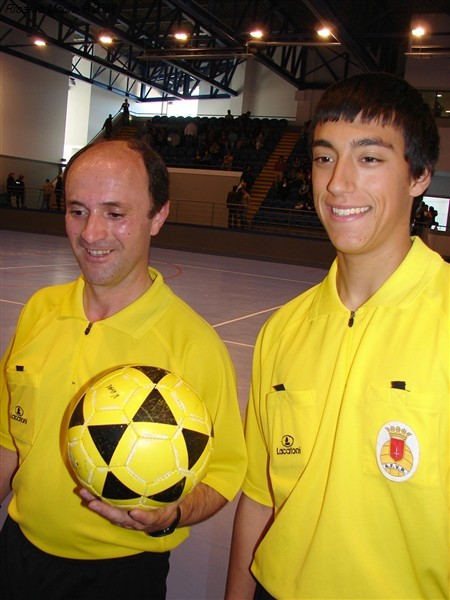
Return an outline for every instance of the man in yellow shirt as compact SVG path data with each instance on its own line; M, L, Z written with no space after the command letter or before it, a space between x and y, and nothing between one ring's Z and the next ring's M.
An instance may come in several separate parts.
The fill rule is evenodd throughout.
M422 195L428 186L438 157L439 136L430 110L417 90L401 79L387 74L363 74L336 83L320 99L313 123L313 189L316 210L338 254L325 280L279 309L262 329L255 347L251 393L246 418L246 436L249 465L235 519L227 591L227 600L268 600L327 599L331 600L449 598L448 502L450 361L450 267L418 238L410 238L410 219L414 198Z
M3 600L11 598L144 598L162 600L165 595L170 550L179 545L189 534L189 526L211 517L238 492L246 469L246 453L236 392L235 374L225 346L211 327L167 287L160 273L148 266L150 242L164 224L169 211L169 183L167 169L159 157L146 145L135 140L104 142L83 149L68 164L65 173L66 231L83 276L76 281L39 290L29 301L21 314L15 335L2 361L0 430L1 500L12 490L9 515L0 535L0 595ZM124 364L152 365L177 373L193 387L206 404L214 424L214 451L206 477L183 500L153 511L123 510L107 505L80 488L68 464L65 436L67 412L86 387L101 373Z

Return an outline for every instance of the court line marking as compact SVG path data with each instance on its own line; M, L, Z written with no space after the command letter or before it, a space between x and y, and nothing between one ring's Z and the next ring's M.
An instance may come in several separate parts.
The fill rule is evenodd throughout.
M0 303L4 303L18 305L25 306L25 303L3 299L0 298Z
M254 344L250 344L238 342L221 338L224 343L226 344L244 347L249 348L254 348Z
M46 268L50 267L55 268L65 266L78 266L78 263L74 262L69 263L46 264L34 265L11 266L0 267L0 270L4 270L25 269Z
M270 312L272 312L282 307L283 305L284 304L266 309L238 317L237 318L226 321L212 325L214 329L215 328L225 325L233 323L250 318L263 314Z
M194 265L188 265L181 263L176 263L185 268L191 268L195 269L211 271L236 275L240 275L246 277L256 277L284 281L304 284L311 285L316 285L317 282L305 281L297 279L292 279L285 277L280 277L255 273L251 273L235 271L225 269L221 269L209 267L205 267ZM325 276L327 270L323 270ZM321 271L322 269L317 268L316 270Z

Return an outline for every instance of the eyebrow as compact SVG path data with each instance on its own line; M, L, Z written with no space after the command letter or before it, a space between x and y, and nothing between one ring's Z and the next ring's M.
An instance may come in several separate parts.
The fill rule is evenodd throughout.
M105 201L101 203L102 206L123 208L127 205L125 203L118 201ZM85 206L85 203L82 201L77 199L67 200L67 204L72 205L76 205Z
M354 148L373 146L386 148L392 150L393 146L391 143L385 142L382 138L378 137L371 137L369 138L360 138L352 141L350 145ZM319 139L312 142L312 148L321 147L329 148L330 149L334 149L334 145L329 141L325 139Z

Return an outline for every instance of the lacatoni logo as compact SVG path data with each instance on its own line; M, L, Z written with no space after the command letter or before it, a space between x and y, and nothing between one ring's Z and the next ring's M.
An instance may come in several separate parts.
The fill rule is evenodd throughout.
M299 446L295 446L295 441L292 435L284 435L281 439L281 447L277 447L276 450L277 454L287 454L285 455L294 454L301 454L301 449Z
M10 416L12 419L20 422L26 425L27 421L27 420L24 416L24 411L20 405L17 405L14 410L14 413L11 413Z

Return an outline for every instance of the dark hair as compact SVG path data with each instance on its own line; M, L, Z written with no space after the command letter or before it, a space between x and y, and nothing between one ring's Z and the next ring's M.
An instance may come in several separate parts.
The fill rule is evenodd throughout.
M145 143L136 139L132 139L124 142L129 149L138 153L142 158L148 177L149 184L148 189L152 205L149 211L148 217L150 218L159 212L169 199L169 175L165 164L160 156ZM97 146L104 144L110 147L115 141L100 141L100 142L89 144L80 150L70 158L63 175L63 185L65 190L67 176L71 168L76 160L87 151Z
M418 179L426 170L432 175L439 156L439 135L432 112L417 89L401 78L387 73L368 73L355 75L337 82L327 89L318 103L312 123L314 129L319 123L334 122L341 120L352 122L359 115L362 123L377 121L382 125L390 125L398 129L403 135L405 146L405 159L408 163L411 175Z

